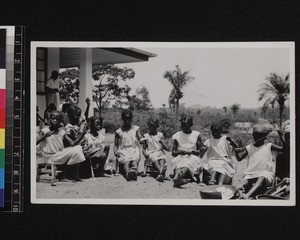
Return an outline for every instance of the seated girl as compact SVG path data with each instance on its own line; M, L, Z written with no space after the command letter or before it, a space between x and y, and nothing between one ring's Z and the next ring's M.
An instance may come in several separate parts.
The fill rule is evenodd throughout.
M172 136L173 142L172 156L175 157L172 161L171 176L174 170L175 171L173 180L174 184L174 187L179 187L186 183L183 178L190 178L198 180L199 179L200 159L199 157L201 144L201 137L199 132L191 129L193 125L193 116L181 116L181 125L182 131L177 132Z
M69 122L65 127L66 134L65 135L64 140L64 144L66 148L69 147L73 147L79 145L82 150L81 144L83 143L85 135L86 134L88 130L88 126L86 121L80 122L80 119L82 115L81 113L81 109L77 106L75 105L71 105L67 110L67 111Z
M90 130L85 134L83 145L83 151L86 157L90 159L91 160L91 164L95 163L98 171L98 175L100 176L104 176L104 166L107 159L110 147L109 145L104 143L105 137L101 132L102 127L100 119L94 116L90 118L89 119Z
M165 177L166 168L165 164L166 162L166 158L164 150L169 150L167 146L163 143L162 138L163 140L163 135L161 132L157 131L158 126L159 128L159 123L158 119L156 119L150 118L148 122L149 132L144 135L144 137L141 142L143 143L143 148L142 152L146 159L145 161L144 172L144 176L146 173L147 161L150 161L158 171L159 173L156 179L157 181L162 182L164 181Z
M44 113L44 121L46 125L47 125L51 124L49 123L50 119L50 113L55 110L57 110L56 105L55 107L54 103L50 103L52 104L49 104L49 107L48 105Z
M37 141L36 142L38 146L37 159L39 163L49 163L57 165L66 165L66 171L64 171L65 177L76 181L80 180L77 174L77 164L81 162L86 161L82 151L82 147L78 145L65 148L63 142L66 132L61 126L61 122L63 121L63 117L61 112L55 110L50 113L50 120L49 122L50 126L47 126L42 129L37 137ZM68 171L69 175L66 175Z
M244 173L243 179L241 180L241 184L237 187L237 191L242 189L246 192L242 194L241 198L247 199L255 196L258 194L264 193L272 184L275 176L275 163L272 152L274 151L281 152L285 151L286 147L285 141L282 138L282 133L279 129L278 132L284 146L279 146L272 143L264 143L270 131L268 129L265 125L258 125L258 124L253 127L253 138L255 142L248 145L246 147L234 149L236 153L237 160L240 161L247 158L247 167Z
M213 185L217 183L220 185L225 184L231 184L234 175L236 171L236 167L233 162L232 155L232 148L236 148L237 146L230 137L224 136L221 135L222 129L222 125L219 123L213 123L210 128L211 128L212 137L208 139L204 142L205 152L204 159L206 159L206 162L203 167L210 175L210 179L208 183L209 185Z
M124 170L125 176L127 181L132 181L130 180L136 181L138 172L138 164L140 157L140 150L138 145L141 138L141 134L138 126L132 124L133 114L128 108L122 111L121 115L123 123L123 126L116 131L115 136L114 149L114 153L117 159L117 169L118 167L118 161L124 165ZM117 173L118 175L118 168Z

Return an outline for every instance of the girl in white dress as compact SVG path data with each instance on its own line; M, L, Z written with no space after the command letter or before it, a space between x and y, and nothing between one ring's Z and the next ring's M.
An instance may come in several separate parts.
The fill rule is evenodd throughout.
M95 116L89 118L89 123L90 129L85 135L83 144L83 151L86 157L91 159L91 164L95 163L97 167L99 176L104 176L104 166L107 159L110 147L109 145L104 143L105 137L101 132L102 127L101 124L101 120Z
M206 151L204 157L206 163L203 165L204 170L208 171L210 175L210 179L208 184L212 185L218 183L219 185L226 184L231 184L232 179L236 171L236 167L233 161L232 156L232 148L236 148L237 146L230 137L224 136L221 135L222 127L220 123L213 123L210 128L211 128L212 137L208 139L204 142L205 150Z
M157 131L158 126L159 128L159 123L158 119L156 119L150 118L148 122L149 132L145 134L143 140L142 138L141 143L143 143L143 148L142 152L146 159L145 161L144 172L144 176L146 173L147 161L150 161L159 172L158 176L157 176L156 180L160 182L163 182L165 178L166 166L165 167L166 159L165 150L169 151L168 147L163 143L163 135L161 132Z
M182 116L181 121L181 125L182 131L177 132L172 136L173 142L172 156L175 157L172 162L171 174L175 169L175 175L173 179L174 187L178 187L186 183L183 179L185 177L199 178L200 161L199 154L200 156L201 139L200 132L192 130L191 128L193 124L193 116Z
M61 127L62 117L63 119L62 113L56 110L53 110L50 115L50 126L47 126L42 129L37 137L36 145L38 145L37 150L37 157L38 163L46 164L47 163L52 163L56 165L65 165L69 167L70 173L69 179L70 178L76 181L80 180L77 175L76 167L78 163L85 161L84 155L82 151L82 147L78 145L65 148L63 141L66 134L65 130Z
M242 194L241 198L247 199L265 191L270 187L274 179L275 175L275 161L273 157L272 151L283 152L286 150L286 144L282 137L283 134L281 130L277 130L282 142L283 146L279 146L272 143L265 143L266 138L270 131L263 125L258 125L258 124L253 127L253 138L255 142L246 146L246 147L233 149L237 152L236 153L237 160L240 161L246 158L247 160L247 168L244 172L244 175L240 185L237 186L237 190L244 189L245 193Z
M140 159L140 154L139 143L141 138L141 134L138 126L132 124L133 113L128 109L123 110L121 115L123 123L123 126L117 130L115 134L114 153L117 159L117 168L120 161L124 166L124 170L125 176L127 181L132 181L130 180L136 181L138 172L138 163Z

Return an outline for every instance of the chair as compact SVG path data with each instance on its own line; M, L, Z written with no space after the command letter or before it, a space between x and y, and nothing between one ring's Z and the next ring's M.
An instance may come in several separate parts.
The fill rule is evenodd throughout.
M51 181L51 186L56 186L55 182L58 175L62 173L64 171L60 170L57 170L57 166L52 163L50 164L46 163L38 163L37 166L37 182L40 182L41 178L41 175L48 174L50 177L51 175L50 183Z
M154 167L153 163L150 162L150 160L146 160L145 158L144 169L145 167L145 173L150 175L152 176L156 176L160 173L159 172L156 168L157 167Z

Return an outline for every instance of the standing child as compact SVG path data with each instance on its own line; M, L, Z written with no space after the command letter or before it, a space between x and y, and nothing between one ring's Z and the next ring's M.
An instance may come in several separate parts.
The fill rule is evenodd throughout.
M90 129L85 135L85 137L83 146L83 150L86 157L91 159L91 164L96 163L98 171L99 176L104 176L104 167L106 160L107 159L110 147L108 144L104 144L105 137L101 132L102 127L100 119L94 116L89 118L89 121Z
M237 190L243 189L247 192L241 195L242 198L247 199L265 191L270 187L274 179L275 173L275 160L274 162L272 151L282 152L286 150L286 145L282 138L282 132L278 129L278 133L281 139L282 139L283 147L276 145L272 143L265 143L265 140L268 135L270 131L265 125L258 125L258 124L253 127L253 138L255 142L246 146L246 147L233 149L237 152L236 153L237 160L240 161L246 158L247 160L247 168L244 172L244 176L239 186L237 186Z
M36 144L39 144L38 149L37 159L39 163L52 163L56 165L66 165L69 169L70 174L68 177L76 181L80 180L77 175L76 167L78 163L85 161L81 146L78 145L73 147L64 148L63 140L65 136L65 130L61 126L62 119L63 117L61 112L55 110L50 113L50 125L43 128L40 132L37 138Z
M142 142L143 144L143 148L142 152L146 159L145 161L144 174L145 175L146 168L147 164L147 161L149 161L156 167L159 172L159 174L156 179L157 181L162 182L164 181L165 177L166 168L165 164L166 162L166 158L164 150L165 150L169 151L168 147L164 144L162 140L163 138L163 134L156 129L159 127L159 122L157 118L156 119L150 118L148 122L149 132L145 134Z
M172 156L175 157L172 161L173 168L171 170L171 174L175 169L175 175L173 179L174 187L178 187L184 184L183 177L190 177L194 178L195 177L199 178L200 161L199 154L200 154L201 140L200 132L192 130L191 128L193 125L193 116L182 116L181 121L181 125L182 131L177 132L172 136L173 142Z
M224 136L221 135L222 129L222 124L218 123L211 124L211 129L212 137L208 139L203 143L206 149L205 156L207 162L204 166L204 170L208 171L210 174L210 179L208 184L213 185L217 183L220 185L224 184L231 184L232 179L236 171L236 167L233 162L232 155L232 148L236 148L237 146L230 137Z
M141 134L138 126L132 125L133 114L128 108L122 111L121 115L123 123L123 126L117 130L115 134L114 153L117 159L117 167L118 165L118 161L124 165L124 169L125 175L127 181L137 180L138 168L138 162L140 158L140 150L138 145L141 138Z

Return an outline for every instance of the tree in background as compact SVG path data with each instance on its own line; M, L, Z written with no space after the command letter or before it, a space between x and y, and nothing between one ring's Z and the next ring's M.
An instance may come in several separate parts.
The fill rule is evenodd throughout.
M265 120L267 117L267 112L269 108L268 104L263 104L263 105L260 110L261 110L261 115Z
M129 93L131 90L131 88L127 85L125 85L123 90L116 98L113 105L111 106L114 108L119 110L124 109L129 107L129 98L128 100Z
M227 111L227 107L225 106L223 106L223 110L224 110L226 116Z
M168 113L167 109L165 108L165 104L162 104L163 107L159 109L158 115L160 124L159 128L160 130L163 134L165 138L171 138L171 137L176 131L176 121L174 121L174 113Z
M99 115L101 118L101 113L103 108L108 105L111 101L121 97L127 94L130 90L128 86L123 87L119 86L119 82L128 80L134 78L135 74L134 70L130 68L124 67L125 68L120 68L112 64L106 65L97 65L93 67L92 74L93 78L96 83L93 88L93 99L96 103L99 111Z
M140 100L138 106L137 110L149 110L153 108L149 95L149 93L148 89L144 86L140 87L142 88L137 88L136 91L136 98Z
M261 84L259 91L258 89L259 95L258 100L260 101L264 99L265 99L265 103L263 104L272 104L270 105L277 103L279 107L279 112L280 126L281 128L282 124L283 111L285 107L285 103L289 98L290 90L289 73L285 76L281 76L275 73L270 73L270 74L266 79L267 83L265 83Z
M230 108L234 115L234 121L236 118L236 116L240 108L240 104L234 103L236 104L231 105Z
M229 118L224 118L220 120L220 122L222 126L223 130L222 128L222 133L229 133L230 128L232 124L232 120Z
M60 84L60 90L59 88L60 100L63 102L67 102L76 103L77 105L79 98L79 78L80 70L77 68L67 68L66 70L60 73L60 79L61 77Z
M175 115L177 120L179 118L178 117L179 100L183 97L182 88L194 79L194 77L190 76L190 71L186 71L182 72L178 65L176 65L176 69L172 71L173 70L166 71L163 76L165 78L170 82L173 88L169 96L169 105L170 109L173 105L175 108Z

